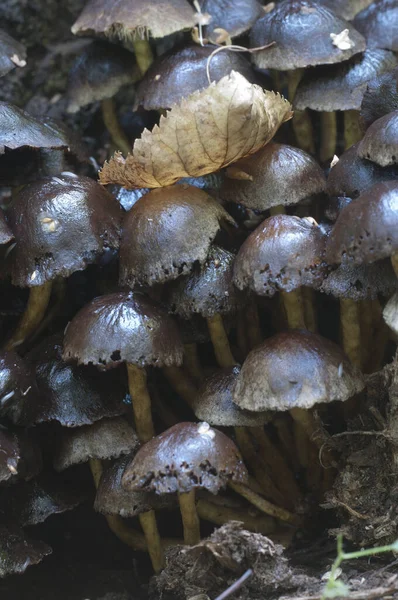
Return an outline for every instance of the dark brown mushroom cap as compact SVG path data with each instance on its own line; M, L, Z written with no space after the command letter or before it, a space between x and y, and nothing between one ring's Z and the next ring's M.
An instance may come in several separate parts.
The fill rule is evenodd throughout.
M122 455L131 453L139 446L138 438L133 428L121 417L117 417L112 419L103 419L90 426L86 426L63 430L62 437L53 458L54 467L56 471L62 471L73 465L86 462L92 459L106 459L117 458Z
M223 200L243 205L254 210L264 211L274 206L298 204L309 197L324 191L326 186L325 177L321 168L314 158L302 150L288 145L271 142L258 152L235 163L228 172L220 191L220 195ZM235 179L234 173L239 171L248 175L247 179Z
M4 215L3 211L0 209L0 245L6 244L12 240L14 239L14 238L13 234L9 228Z
M154 110L167 109L180 102L182 98L202 89L207 88L209 84L206 70L207 62L215 47L211 45L202 46L198 45L191 45L177 50L173 49L156 60L147 72L138 87L134 107L135 111L140 105L146 110ZM233 52L223 51L216 54L212 57L209 68L211 80L217 82L233 70L241 74L252 83L257 83L257 78L247 59L240 54Z
M382 117L375 121L370 125L358 146L358 155L362 158L372 161L383 167L394 165L398 164L398 110L397 110Z
M338 15L348 20L352 20L358 13L369 6L374 0L320 0L320 4L327 6L331 10Z
M35 406L39 400L39 393L36 383L34 369L30 366L28 362L12 351L7 351L3 350L0 354L0 416L6 416L13 424L28 425L32 422L25 422L25 410Z
M21 574L25 572L28 567L40 563L44 557L50 555L52 551L51 547L41 541L29 539L19 527L9 524L0 524L0 579L12 574Z
M122 486L122 477L127 465L131 460L131 456L123 456L117 460L103 471L97 491L94 505L94 509L102 514L111 515L119 515L126 518L133 517L150 510L161 510L175 507L176 502L173 496L167 495L160 496L152 492L141 492L125 490Z
M281 290L289 292L301 286L308 286L316 289L320 286L327 272L327 266L324 259L326 236L318 225L306 218L302 219L296 216L276 215L265 220L247 239L239 250L234 266L234 281L239 289L249 288L259 295L271 296Z
M210 246L220 228L223 221L235 225L234 221L218 202L203 191L192 186L183 184L153 190L138 200L125 217L124 221L120 252L120 284L133 287L137 284L150 285L175 279L179 276L190 272L195 262L203 264L207 257Z
M353 22L354 27L366 38L366 43L368 48L383 48L398 51L398 33L396 25L398 21L398 5L396 0L376 0L366 8L357 14Z
M0 77L5 75L17 66L23 68L26 64L26 48L19 42L7 34L4 30L0 29Z
M336 401L344 401L358 393L364 388L365 382L360 370L352 365L339 346L323 337L308 331L291 331L284 333L279 333L268 339L251 351L247 357L236 380L233 396L233 401L241 408L254 411L276 410L283 411L298 408L311 409L315 404Z
M8 209L8 221L16 239L16 245L9 254L8 259L13 284L23 287L31 287L40 285L57 277L66 277L94 262L110 249L118 249L122 211L114 197L95 181L89 178L65 173L59 176L43 179L25 186L17 196Z
M132 53L116 45L104 42L94 41L82 51L73 65L69 74L69 80L67 93L69 101L67 110L71 113L77 112L82 107L97 101L113 97L122 86L133 83L139 79L138 69Z
M365 93L363 99L361 107L361 123L365 130L376 120L385 115L398 109L398 66L390 71L382 74L369 82Z
M233 283L233 267L235 259L234 254L213 244L204 265L193 270L190 275L178 279L170 285L168 299L169 310L188 320L195 312L207 318L218 314L235 313L246 302L246 295L237 289Z
M375 184L385 181L393 180L398 178L398 167L390 167L384 168L371 161L362 159L358 155L358 143L352 146L341 155L338 161L330 170L327 181L327 192L330 197L341 197L345 196L354 199Z
M65 334L63 359L67 361L75 360L80 364L92 364L101 368L109 368L125 362L142 366L169 366L182 364L183 348L178 329L173 319L162 309L141 293L127 292L120 292L96 298L82 309L78 313L69 324Z
M103 418L119 416L126 412L127 406L124 402L126 395L126 389L123 380L118 372L100 372L94 367L79 367L75 365L67 364L62 360L62 346L63 334L57 334L46 339L28 353L26 357L35 368L37 381L40 394L35 402L30 402L23 412L24 422L27 424L57 421L64 427L77 427L91 424Z
M218 43L220 32L215 30L222 29L226 31L231 38L237 37L249 30L257 20L264 14L262 5L256 0L204 0L201 6L201 12L210 15L211 19L209 24L204 28L204 36L214 43Z
M155 38L160 38L182 30L191 28L197 23L197 17L187 0L124 0L111 3L107 0L89 0L85 7L72 28L72 33L76 34L89 32L102 33L111 38L118 38L122 40L135 39L146 39L150 35Z
M389 259L370 264L362 265L343 264L329 274L322 284L321 291L339 298L347 298L357 302L362 300L375 299L380 295L385 297L389 297L398 289L398 281Z
M385 306L383 312L383 316L384 320L390 329L398 336L398 293L395 293L390 299Z
M328 202L325 206L324 213L326 218L333 223L336 221L342 209L348 204L352 201L352 198L345 196L331 196ZM333 226L332 225L324 223L323 222L322 227L329 229L324 231L328 234Z
M7 429L0 425L0 481L7 481L14 483L19 480L29 480L38 475L42 468L42 458L40 449L36 443L25 433L20 431L12 431Z
M240 409L232 400L233 390L236 379L240 371L240 367L236 366L222 369L205 378L200 387L192 408L196 417L200 420L205 421L213 426L236 427L257 427L269 422L273 416L273 412L252 412Z
M347 60L352 56L365 50L365 39L352 25L325 7L312 0L283 0L277 3L270 3L270 8L263 17L254 24L250 34L250 46L254 48L275 42L274 46L253 54L253 61L260 68L267 68L281 70L289 70L322 64L330 64ZM348 49L341 49L333 43L331 34L340 35L347 28L350 41Z
M347 61L338 64L315 67L307 70L299 84L294 100L295 109L302 110L309 108L316 111L332 112L339 110L359 110L367 87L367 82L376 76L395 67L397 63L397 59L393 52L376 48L367 50Z
M329 264L337 264L350 261L355 264L370 263L388 257L398 249L398 181L391 181L376 184L354 200L342 210L333 228L326 245L326 258Z
M179 492L188 492L196 488L203 488L215 494L221 489L227 485L228 481L245 482L248 476L245 466L238 450L232 440L218 430L213 429L206 423L192 423L184 422L175 425L143 445L137 453L127 465L122 478L122 484L125 489L136 491L153 491L159 494Z

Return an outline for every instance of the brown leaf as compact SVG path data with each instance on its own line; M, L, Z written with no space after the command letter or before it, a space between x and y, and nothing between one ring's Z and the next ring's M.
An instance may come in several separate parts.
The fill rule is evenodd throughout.
M100 174L101 184L117 183L126 188L155 188L171 185L183 177L195 177L214 172L244 157L256 152L271 140L281 124L292 117L291 104L278 94L264 90L259 86L251 84L239 73L233 71L229 75L205 89L189 96L173 107L152 131L145 130L140 138L134 144L133 152L125 160L119 152L105 164Z

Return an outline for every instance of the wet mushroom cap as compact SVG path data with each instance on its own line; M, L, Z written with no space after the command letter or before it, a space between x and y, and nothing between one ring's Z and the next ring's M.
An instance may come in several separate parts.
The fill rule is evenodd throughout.
M357 14L353 22L354 27L366 38L366 43L368 48L383 48L398 51L398 33L396 25L398 21L398 5L396 0L375 0L366 8Z
M312 0L283 0L280 2L267 4L265 15L255 23L250 33L250 47L255 48L275 42L270 48L253 54L253 61L260 68L267 68L279 70L292 70L322 64L330 64L347 60L352 56L365 50L366 43L364 37L349 23L325 7ZM349 40L347 44L340 44L337 39L334 44L331 34L338 35L347 29Z
M149 285L175 279L179 276L190 272L195 262L203 264L207 257L211 243L220 229L222 222L236 224L218 202L198 188L184 184L153 190L138 200L125 217L120 250L120 284L132 287L138 284Z
M219 43L219 36L224 32L216 31L219 29L226 31L230 38L237 37L249 30L257 20L264 14L262 5L256 0L204 0L201 5L201 12L205 14L209 14L211 18L210 22L204 29L204 36L211 41L215 43Z
M0 77L5 75L17 66L23 68L26 64L26 48L19 42L7 34L4 30L0 29Z
M320 0L320 4L327 6L331 10L338 15L348 20L352 20L358 13L369 6L374 0Z
M28 362L13 351L7 351L3 350L0 354L0 416L6 416L13 424L30 425L32 422L25 422L24 410L26 406L35 406L39 400L39 393L36 383L34 370Z
M73 465L86 462L91 459L106 459L117 458L122 455L131 453L139 446L138 438L133 428L121 417L117 417L112 419L103 419L90 426L79 427L72 429L63 430L63 434L53 458L54 467L56 471L62 471Z
M249 288L259 295L271 296L281 290L289 292L301 286L308 286L316 288L320 286L327 272L327 266L324 259L326 236L320 227L309 219L286 215L276 215L267 219L248 237L239 250L234 267L234 283L240 289Z
M140 105L146 110L158 110L171 108L173 104L177 104L185 97L195 92L208 87L209 83L207 78L206 67L210 56L217 47L213 46L190 45L177 50L173 49L156 60L144 76L138 87L134 107L135 111ZM216 53L211 59L209 65L209 72L211 81L218 81L233 71L240 72L250 83L257 83L257 78L249 62L245 57L238 53L225 51Z
M237 377L240 371L240 367L235 366L219 370L204 379L200 387L192 408L196 417L201 421L205 421L213 426L234 427L257 427L265 424L272 420L273 416L273 412L252 412L240 409L232 400L234 386Z
M125 362L143 367L148 366L167 366L178 365L182 363L183 348L177 325L169 315L152 301L139 292L120 292L96 298L77 313L68 326L65 334L63 358L67 361L76 360L78 364L92 364L98 367L109 368Z
M131 84L138 80L139 76L133 53L113 44L98 41L94 41L81 52L70 70L67 94L69 101L67 110L70 114L76 112L83 106L112 97L125 85Z
M299 110L309 108L313 110L331 112L339 110L359 110L366 90L367 82L376 76L395 67L397 63L394 53L388 50L376 49L369 49L347 61L338 64L315 67L307 70L299 84L294 100L294 107Z
M12 574L21 574L25 572L28 567L40 563L44 557L50 555L52 551L51 547L41 541L29 539L19 527L9 524L0 524L0 579Z
M212 429L206 422L197 424L184 422L176 425L144 444L126 467L122 480L123 487L135 491L153 491L159 494L179 492L188 492L196 488L203 488L215 494L227 484L228 480L244 483L247 479L247 472L238 450L233 442L224 434L217 430Z
M398 181L391 181L376 184L354 200L342 210L333 228L326 245L326 258L329 264L339 264L343 262L351 262L355 264L371 263L381 259L390 257L398 248Z
M67 277L76 271L85 269L87 265L95 262L107 251L117 249L119 245L122 211L115 198L100 185L91 178L64 173L58 176L43 179L25 186L19 193L8 210L8 220L16 239L16 245L9 254L8 261L13 284L23 287L31 287L40 285L57 277Z
M321 168L314 158L302 150L288 145L271 142L258 152L237 162L228 170L219 194L223 200L236 203L255 210L264 211L274 206L281 205L285 206L299 203L316 194L323 192L326 186L325 177ZM241 171L246 179L236 179L234 174Z
M379 295L385 297L390 297L397 289L398 285L398 281L389 259L370 264L362 265L342 264L335 270L330 273L322 283L321 291L339 298L345 298L353 300L357 302L363 300L377 299Z
M384 116L375 121L370 125L358 146L358 155L362 158L372 161L383 167L394 165L398 164L398 110L396 110Z
M277 334L266 340L250 352L245 361L237 378L233 394L233 401L241 408L254 411L262 411L266 410L283 411L298 408L308 409L319 403L338 401L344 401L361 391L365 385L363 377L359 369L353 366L340 348L332 342L314 333L300 330Z
M367 86L367 89L364 95L361 107L361 123L365 130L376 120L385 115L398 109L398 66L390 71L384 73L370 81Z

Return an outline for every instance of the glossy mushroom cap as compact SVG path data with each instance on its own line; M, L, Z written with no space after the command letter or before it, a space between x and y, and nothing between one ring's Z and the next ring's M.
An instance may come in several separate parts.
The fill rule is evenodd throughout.
M28 362L13 351L7 351L3 350L0 354L0 416L6 416L13 424L27 425L31 424L30 420L26 423L26 416L25 412L29 413L31 408L35 407L40 399L39 393L36 383L34 370Z
M42 541L33 540L26 536L22 529L14 525L8 524L0 524L0 579L10 575L24 573L28 567L40 563L44 557L52 553L52 548Z
M259 427L273 419L273 412L252 412L241 409L234 404L232 400L233 391L236 379L240 371L240 367L235 366L222 369L205 378L200 387L192 408L196 417L201 421L205 421L213 426L234 427Z
M204 28L204 34L211 42L220 43L220 37L224 32L216 31L220 29L226 31L230 38L237 37L249 30L257 20L264 14L262 4L256 0L204 0L201 5L201 12L205 14L209 14L211 18L210 23Z
M325 177L319 164L308 154L302 150L288 145L271 142L258 152L247 158L242 159L228 169L220 193L221 198L226 201L233 202L255 210L264 211L274 206L281 205L285 206L296 204L316 194L323 192L326 186Z
M64 430L57 449L53 458L54 467L56 471L62 471L73 465L86 462L91 459L106 459L117 458L122 455L131 453L139 446L138 438L133 428L121 417L117 417L112 419L103 419L90 426L80 427Z
M197 23L197 17L187 0L123 0L116 2L110 2L106 0L89 0L85 7L71 29L74 34L93 32L97 34L103 33L109 38L118 38L122 40L147 39L150 35L155 38L160 38L182 30L191 28Z
M234 225L234 221L218 202L203 191L191 186L183 184L153 190L144 196L136 203L125 217L120 252L120 284L132 287L138 284L151 285L175 279L179 276L190 272L195 262L203 264L207 257L211 243L220 229L223 221Z
M281 2L269 4L264 16L255 23L250 34L250 46L254 48L275 42L270 48L253 54L253 61L260 68L267 68L281 70L292 70L322 64L330 64L347 60L352 56L365 50L366 43L364 37L348 22L338 16L326 7L312 0L282 0ZM331 34L338 35L348 29L348 39L344 36L346 43L340 43L339 38L332 38Z
M94 509L102 514L111 515L119 515L126 518L133 517L150 510L162 510L166 508L172 508L176 504L174 498L168 495L158 495L152 492L134 492L126 490L122 487L122 477L127 465L131 460L131 456L123 456L117 460L103 471L97 491L94 505Z
M122 211L116 200L101 186L91 178L65 173L59 176L44 179L25 186L20 192L8 210L8 220L16 239L16 244L8 257L13 285L32 287L40 285L57 277L67 277L76 271L85 269L87 265L96 262L105 252L118 248L119 244Z
M139 79L139 72L132 53L116 45L104 42L95 41L85 48L76 60L70 72L67 95L69 99L68 112L72 113L76 112L82 107L101 100L113 97L122 86L134 83Z
M371 161L362 159L358 155L358 143L352 146L341 155L338 161L330 170L327 181L327 192L330 197L341 197L345 196L354 199L371 187L375 184L385 181L393 180L398 178L398 167L393 167L383 168Z
M159 494L165 493L186 492L196 488L203 488L215 494L227 484L228 480L243 482L247 480L248 475L238 450L235 445L225 434L213 429L206 423L193 424L184 422L176 425L144 444L126 467L122 480L122 485L127 489L135 491L154 491Z
M233 267L236 255L217 246L213 245L203 266L193 270L191 274L185 277L181 277L171 284L168 299L168 304L171 311L188 320L192 314L199 314L207 318L218 314L235 313L246 302L246 296L236 288L233 282Z
M386 297L390 297L397 289L398 285L398 281L389 259L385 259L371 264L363 265L341 264L336 270L332 271L322 283L321 291L339 298L345 298L353 300L357 302L362 300L377 299L379 295Z
M7 481L14 483L19 480L29 480L36 476L42 470L42 458L40 449L36 443L25 433L20 431L11 431L0 425L0 482Z
M353 366L340 348L332 342L316 334L306 331L292 331L284 333L280 333L266 340L249 353L236 380L233 396L233 401L241 408L254 411L262 411L267 410L282 411L298 408L308 409L319 403L338 401L344 401L361 391L365 387L364 379L359 369Z
M0 77L4 76L10 71L16 67L22 67L26 66L26 48L20 43L7 34L4 30L0 29Z
M62 360L62 348L63 334L57 334L46 339L27 354L26 358L34 365L39 391L38 399L26 407L23 413L29 424L57 421L64 427L78 427L91 424L103 418L119 416L126 412L127 407L124 402L126 395L126 389L119 372L100 372L94 367L79 367L75 365L67 364Z
M249 288L259 295L271 296L281 290L289 292L301 286L307 286L318 288L321 284L327 272L327 266L324 259L326 236L318 225L309 219L285 215L278 215L266 219L247 239L241 247L236 258L234 268L234 282L239 289Z
M375 121L370 125L358 146L358 155L362 158L372 161L383 167L394 165L398 164L398 110L384 116Z
M198 45L191 45L177 50L173 49L156 60L144 76L138 87L134 107L135 111L140 105L146 110L157 110L166 109L180 102L182 98L208 87L209 83L206 71L207 62L215 47L211 45L202 46ZM210 62L209 70L211 81L218 81L233 71L240 72L250 83L257 83L257 78L247 59L237 52L219 52L213 56Z
M357 14L353 22L353 24L359 32L363 34L366 39L367 48L383 48L398 51L398 33L396 25L398 21L398 6L396 0L375 0L366 8Z
M395 67L398 62L393 52L376 48L367 50L362 54L354 56L351 60L333 65L322 66L307 70L299 84L294 100L295 109L302 110L309 108L316 111L332 112L339 110L359 110L366 90L367 82L378 75Z
M327 6L331 10L338 15L348 20L352 20L358 13L369 6L374 0L320 0L320 4Z
M63 358L67 361L76 360L78 364L92 364L101 368L109 368L125 362L142 366L169 366L182 364L183 348L177 326L172 318L152 301L139 292L119 292L97 298L80 310L68 326L65 334Z
M388 257L398 249L398 181L390 181L374 185L342 210L329 237L326 248L326 258L329 264L337 264L350 261L355 264L370 263Z
M361 122L365 130L376 120L385 115L398 109L398 66L390 71L386 72L372 80L368 83L366 91L364 95L361 107Z
M385 306L383 312L383 317L385 321L389 328L393 331L395 335L398 335L398 293L395 293L390 299Z

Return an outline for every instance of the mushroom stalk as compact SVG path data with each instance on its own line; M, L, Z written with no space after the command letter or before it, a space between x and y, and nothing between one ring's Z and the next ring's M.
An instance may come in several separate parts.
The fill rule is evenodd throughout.
M312 288L303 286L301 290L303 300L304 310L304 317L307 328L310 331L316 333L318 328L317 325L317 319L315 303L314 292Z
M153 510L139 514L139 521L145 536L152 565L155 573L157 574L165 567L165 562L163 550L156 520L155 512Z
M337 467L337 462L330 449L325 446L328 440L328 435L316 421L313 416L310 410L306 410L301 408L296 407L289 410L292 417L303 429L306 433L309 439L314 442L317 447L322 451L322 463L330 463L326 466L332 466Z
M118 120L114 99L109 98L102 100L101 104L103 120L106 128L108 131L116 148L122 152L126 156L131 150L131 145L125 133L122 129Z
M395 273L398 278L398 253L394 253L391 257L391 262Z
M293 119L292 120L292 125L295 135L298 147L311 154L315 154L314 135L311 120L307 111L301 111L295 110ZM305 70L303 69L295 69L297 70L288 71L287 75L288 77L288 98L291 103L293 103L294 97L299 83Z
M350 299L342 298L340 300L340 318L343 344L343 348L351 363L359 367L361 366L361 341L360 318L359 304Z
M276 518L280 520L291 524L295 526L299 526L302 524L302 520L299 516L292 513L269 502L259 495L246 485L230 481L229 483L229 487L247 500L262 512L268 515Z
M346 150L356 143L362 138L362 134L359 122L359 111L353 110L349 110L344 112L344 142Z
M198 354L197 343L188 343L184 345L184 365L190 375L194 381L201 381L203 377L203 371L200 362Z
M300 467L300 463L298 459L295 446L295 442L292 430L288 419L290 419L289 415L281 413L275 417L272 423L276 430L281 444L284 450L284 454L288 457L292 464L295 471Z
M239 521L243 523L245 528L251 531L261 533L266 536L275 531L276 527L276 522L270 517L262 514L252 515L248 512L247 508L235 508L220 506L206 500L200 499L197 504L196 508L198 514L201 519L206 520L219 526L221 526L231 521Z
M249 350L253 349L256 346L262 342L262 338L260 320L256 301L253 297L249 302L247 309L246 316L247 332L247 336L249 344Z
M183 369L173 366L168 367L163 367L163 372L172 387L182 399L186 402L188 406L192 407L195 398L197 394L197 389L189 377L184 373Z
M214 314L216 315L206 318L211 339L214 349L217 362L221 368L234 366L236 363L231 351L229 341L224 326L222 318L220 314Z
M200 524L196 508L195 495L195 489L193 489L185 493L179 493L179 504L183 523L184 535L184 543L187 545L197 545L200 541Z
M128 381L129 391L131 397L137 434L140 441L144 443L150 440L155 434L152 418L151 409L151 401L147 387L147 377L145 369L132 364L127 364Z
M286 292L282 291L280 292L285 310L287 322L290 329L306 329L304 314L303 299L301 291L299 288L290 292Z
M30 290L28 302L23 315L18 325L16 330L5 346L7 350L11 350L17 346L21 345L36 329L44 317L46 311L49 303L52 287L52 282L49 281L39 286L32 287Z
M336 152L337 136L337 121L335 112L323 112L320 114L321 124L321 135L320 158L321 163L326 161L332 159Z
M147 71L153 62L153 55L151 47L149 41L145 39L137 39L133 41L133 46L137 63L142 76L144 76Z

